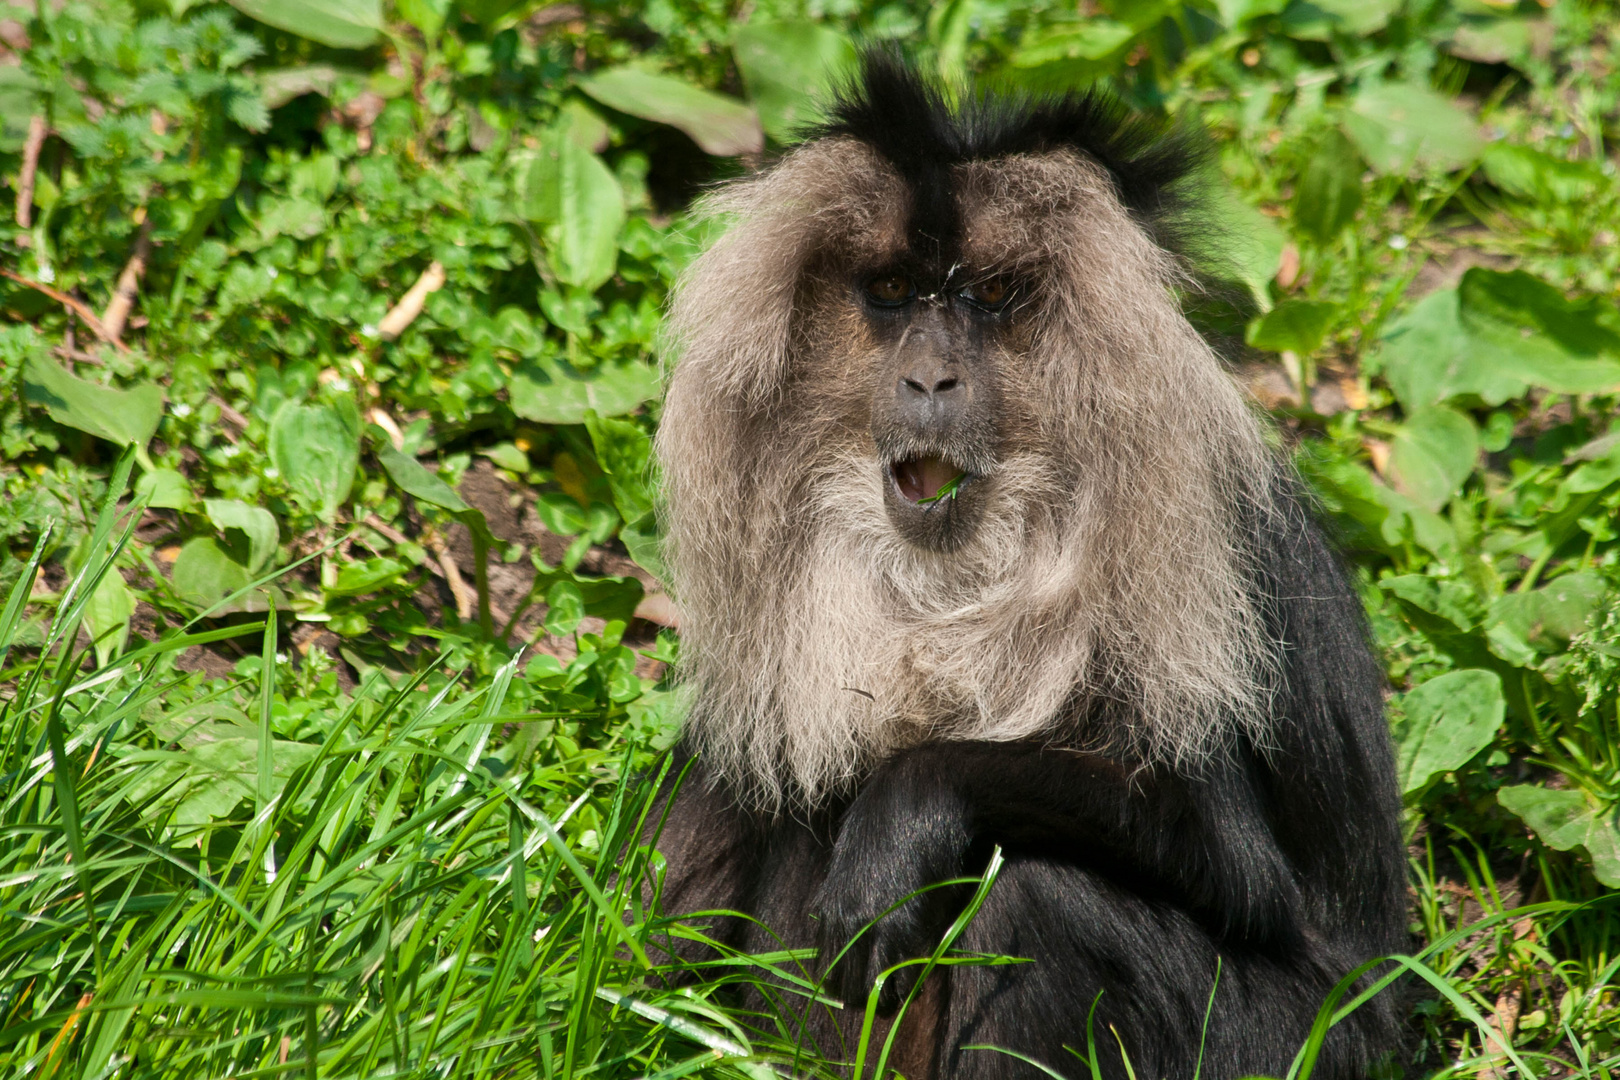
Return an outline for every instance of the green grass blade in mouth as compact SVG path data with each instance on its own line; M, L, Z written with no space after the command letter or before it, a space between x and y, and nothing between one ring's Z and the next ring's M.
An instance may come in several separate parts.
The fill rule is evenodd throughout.
M931 505L946 499L954 499L957 495L960 488L967 478L967 474L963 472L943 484L934 495L918 499L916 505Z

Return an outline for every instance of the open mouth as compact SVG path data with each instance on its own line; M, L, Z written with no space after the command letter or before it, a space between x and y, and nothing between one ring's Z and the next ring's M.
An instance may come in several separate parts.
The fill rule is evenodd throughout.
M889 468L896 490L904 501L921 506L931 506L954 499L959 489L967 478L965 471L944 459L931 456L923 456L895 462Z

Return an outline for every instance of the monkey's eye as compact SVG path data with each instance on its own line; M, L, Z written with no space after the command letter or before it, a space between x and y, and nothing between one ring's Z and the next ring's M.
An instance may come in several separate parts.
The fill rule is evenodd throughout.
M915 296L915 289L911 280L903 274L895 273L883 273L869 280L865 287L866 296L873 302L882 306L898 306Z
M990 278L972 284L962 289L959 295L964 299L980 307L993 309L1001 306L1008 299L1010 291L1005 281L1000 278Z

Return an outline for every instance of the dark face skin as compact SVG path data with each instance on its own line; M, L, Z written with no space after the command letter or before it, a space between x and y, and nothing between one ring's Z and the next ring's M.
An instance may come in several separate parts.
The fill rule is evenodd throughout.
M853 283L855 300L886 357L886 369L880 372L871 411L873 436L883 470L889 519L907 542L935 551L951 551L972 534L994 469L999 438L1000 386L994 358L1002 352L995 346L1011 322L1016 290L1003 278L957 270L944 281L939 274L895 264L860 276Z

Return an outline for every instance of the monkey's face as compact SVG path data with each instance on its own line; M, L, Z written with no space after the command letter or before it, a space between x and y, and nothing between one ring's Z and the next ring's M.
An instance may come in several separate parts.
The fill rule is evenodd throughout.
M766 173L717 193L710 211L734 217L731 229L684 276L669 320L680 359L671 377L659 433L668 557L682 611L683 671L698 695L689 722L731 777L754 777L769 802L791 781L810 800L857 777L874 757L923 738L1031 738L1074 715L1077 701L1133 702L1146 721L1130 734L1196 757L1208 744L1208 716L1248 714L1262 640L1231 525L1268 458L1243 398L1176 304L1174 264L1122 202L1119 187L1099 162L1065 149L970 156L908 171L862 140L837 136L805 145Z
M907 541L930 550L951 550L972 533L983 511L987 485L992 481L1003 429L1001 359L1006 355L1005 340L1016 313L1016 289L1000 276L957 272L942 277L926 268L901 263L858 274L847 284L873 367L870 427L890 522Z

